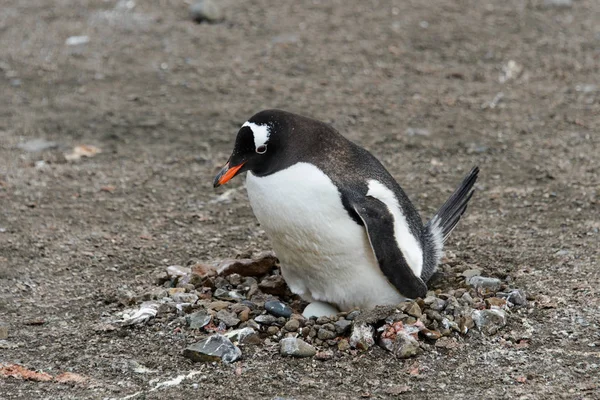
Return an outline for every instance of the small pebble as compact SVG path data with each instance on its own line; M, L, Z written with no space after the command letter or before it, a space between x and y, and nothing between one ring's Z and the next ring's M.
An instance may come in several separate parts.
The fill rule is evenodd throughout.
M342 339L338 342L337 347L338 345L338 350L343 351L347 351L350 349L350 345L347 339Z
M214 310L219 311L228 307L232 304L231 303L224 301L217 301L210 303L207 308L210 309Z
M193 20L199 23L204 22L214 23L223 20L223 13L217 1L211 0L200 0L191 5L189 10L191 16Z
M273 336L273 335L277 335L279 332L279 328L275 326L269 326L267 330L267 334Z
M198 311L193 313L186 316L186 321L190 329L200 329L205 326L209 324L212 318L206 311L202 310L203 311Z
M267 301L264 306L267 311L274 316L288 318L292 315L292 310L290 307L279 301L271 300L273 301Z
M485 309L483 310L475 310L472 314L472 318L476 325L478 329L487 335L492 335L496 333L502 327L506 325L506 311L499 309Z
M349 332L351 328L352 324L352 322L347 320L348 319L341 319L334 324L335 326L335 330L338 335L343 335Z
M219 334L215 334L187 347L182 353L185 357L197 362L201 361L208 362L219 360L229 363L233 362L239 359L242 355L240 349L233 345L233 343L225 336Z
M271 315L267 314L263 314L256 317L254 320L260 324L266 325L270 325L275 323L277 322L277 318Z
M228 327L232 327L237 326L240 322L235 313L223 309L219 311L218 311L216 315L216 317Z
M280 354L284 356L303 357L310 357L315 356L316 352L315 348L302 340L298 338L285 338L280 341Z
M375 344L374 337L374 328L367 324L354 324L352 329L352 333L349 342L352 348L356 348L360 350L366 350L374 344Z
M317 337L321 340L327 340L332 339L336 337L336 334L333 332L324 328L322 328L318 330L318 332Z
M316 354L315 358L321 361L326 361L332 359L334 355L333 351L329 350L324 350L326 351L321 351L317 353Z
M300 325L300 323L298 320L294 319L290 319L284 326L285 329L290 332L295 332L299 329Z
M416 318L420 317L422 314L421 308L419 306L416 302L410 302L406 307L405 305L404 312Z
M480 276L474 276L466 281L468 285L472 286L476 289L488 289L492 291L496 291L500 289L502 282L500 279Z
M352 321L358 317L361 313L359 310L354 310L347 314L346 319Z

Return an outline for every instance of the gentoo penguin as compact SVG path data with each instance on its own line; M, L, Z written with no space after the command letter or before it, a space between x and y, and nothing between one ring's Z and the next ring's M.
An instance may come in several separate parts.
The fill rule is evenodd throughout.
M214 188L224 184L238 174L247 171L246 186L250 203L255 215L270 239L281 264L281 272L290 289L308 302L323 302L331 304L343 311L355 308L372 308L378 305L394 305L408 298L424 297L427 291L426 283L434 272L442 256L443 244L465 211L478 175L478 167L473 168L458 188L427 224L423 225L421 218L403 190L390 174L372 154L345 138L332 127L316 120L279 110L266 110L253 115L238 131L232 155L214 180Z

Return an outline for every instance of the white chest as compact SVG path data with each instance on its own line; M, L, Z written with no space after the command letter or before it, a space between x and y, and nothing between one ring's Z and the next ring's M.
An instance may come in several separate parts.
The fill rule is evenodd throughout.
M313 164L299 163L284 170L265 177L257 177L248 172L246 181L249 199L254 213L271 240L273 247L281 262L283 275L292 290L309 301L316 300L334 303L342 308L365 307L399 301L403 299L382 274L370 246L365 230L352 219L344 208L337 188L329 178Z

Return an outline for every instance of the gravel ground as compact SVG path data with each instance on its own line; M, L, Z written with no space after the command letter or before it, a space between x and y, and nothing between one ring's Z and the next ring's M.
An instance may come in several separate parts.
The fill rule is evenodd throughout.
M462 399L477 396L495 399L600 399L599 151L600 139L600 3L594 0L319 1L219 1L223 19L214 23L194 23L186 2L171 0L144 2L104 0L3 0L0 23L0 365L17 364L41 374L34 380L0 377L0 399L70 398L345 399L349 398ZM448 244L448 259L435 283L444 291L465 289L456 276L474 268L528 294L528 305L508 311L507 326L488 336L476 331L453 336L453 346L426 345L422 354L403 361L376 345L365 351L335 351L332 357L291 358L279 356L279 343L263 336L261 344L242 346L243 358L235 363L191 362L181 351L206 335L187 329L183 315L112 330L101 325L140 304L136 297L160 288L156 280L171 265L189 266L270 250L270 243L251 213L241 178L215 191L211 179L226 160L239 125L258 110L274 106L325 120L379 157L428 219L473 164L483 170L470 209ZM42 372L56 379L40 383Z

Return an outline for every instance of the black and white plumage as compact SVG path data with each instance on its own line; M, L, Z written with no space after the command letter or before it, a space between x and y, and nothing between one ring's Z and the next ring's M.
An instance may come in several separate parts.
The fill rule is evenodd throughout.
M377 305L396 304L405 299L425 296L427 289L426 282L434 272L442 256L443 244L465 211L477 178L478 168L474 168L450 198L425 226L401 187L373 155L345 138L329 125L309 118L278 110L265 110L251 117L238 132L233 152L228 162L214 180L215 187L225 183L237 174L247 171L246 186L253 211L266 232L281 263L282 274L291 290L306 300L331 303L344 311L355 307L371 308Z

